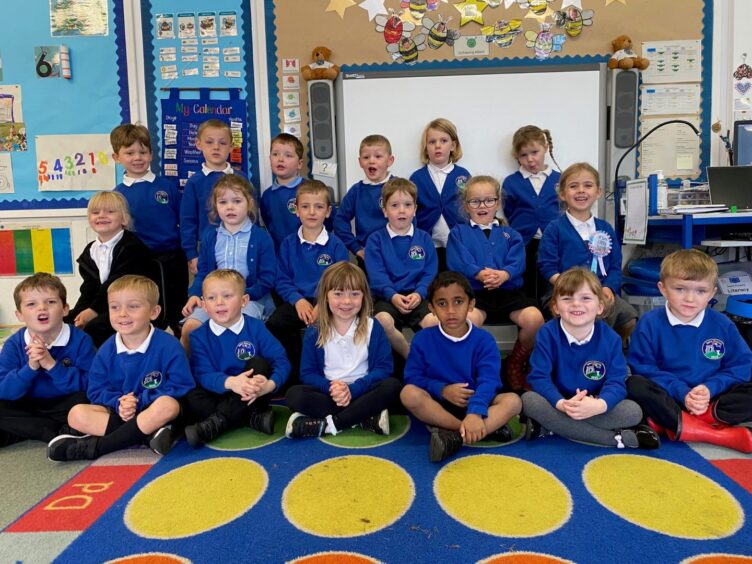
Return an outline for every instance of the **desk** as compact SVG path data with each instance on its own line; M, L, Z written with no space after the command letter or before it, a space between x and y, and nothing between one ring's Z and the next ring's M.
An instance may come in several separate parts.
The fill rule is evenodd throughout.
M655 242L680 243L683 248L690 248L694 245L701 245L703 240L722 239L722 235L734 231L752 231L752 212L741 212L737 213L723 212L714 212L712 213L686 214L652 216L648 217L648 241ZM752 246L751 240L748 246Z

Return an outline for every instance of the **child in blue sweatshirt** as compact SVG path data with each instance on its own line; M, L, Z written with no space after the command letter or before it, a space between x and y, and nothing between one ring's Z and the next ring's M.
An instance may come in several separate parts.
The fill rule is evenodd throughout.
M365 245L369 235L386 224L381 205L381 191L389 175L389 169L394 161L389 141L383 135L369 135L362 140L359 149L359 164L367 178L351 186L341 202L334 221L334 231L352 253L357 256L358 263L363 269L365 258ZM355 218L355 234L353 234L351 222Z
M390 431L388 407L398 396L401 384L392 374L392 357L388 341L380 325L371 317L372 303L365 274L355 265L342 261L326 269L318 287L318 302L320 309L317 322L305 331L300 374L303 384L291 387L286 394L287 404L294 412L287 422L286 433L287 438L319 437L325 434L335 434L356 425L378 434L388 435Z
M221 268L238 270L246 280L246 292L251 299L243 308L244 314L260 319L266 318L271 307L271 299L269 293L274 284L276 276L276 258L272 240L266 231L252 222L256 215L256 204L251 193L251 185L246 179L238 175L226 175L219 179L212 190L211 199L211 216L219 218L221 222L218 228L207 231L202 239L197 274L189 291L189 298L182 311L187 318L184 323L180 342L189 351L189 334L209 319L208 314L201 307L201 289L204 278L212 271Z
M464 168L456 164L462 157L462 150L455 125L445 118L438 118L431 121L424 130L421 139L420 157L425 166L413 172L409 179L417 186L417 199L420 203L417 212L417 227L430 234L437 250L439 272L446 270L446 248L449 232L454 226L465 221L460 212L461 203L459 194L470 177L470 173Z
M182 403L186 407L187 419L196 423L185 427L186 439L190 446L197 448L217 438L226 431L247 426L271 436L274 429L274 414L269 404L272 393L283 385L289 373L290 365L280 344L268 331L261 321L242 314L242 308L249 299L245 291L245 280L237 271L222 269L210 273L203 281L203 305L210 320L191 334L190 365L198 387L186 395Z
M506 425L510 418L520 413L521 403L519 396L513 393L501 393L500 369L501 357L494 338L487 332L474 326L467 318L475 303L473 290L465 277L455 272L447 271L439 274L429 286L427 299L431 310L439 320L441 325L425 329L414 336L405 369L405 386L400 395L403 405L418 419L433 427L429 448L429 460L438 462L456 453L463 444L472 444L487 437L500 442L507 442L512 439L511 431Z
M452 229L447 247L447 262L449 268L465 275L470 281L475 293L476 305L468 317L478 327L487 322L498 323L514 322L519 328L518 336L512 351L506 362L506 383L509 390L520 391L524 389L528 362L535 340L535 335L544 322L543 316L536 306L538 301L525 295L521 288L525 262L525 251L522 239L516 231L497 218L500 207L500 184L491 176L474 176L467 184L461 195L465 210L470 220L469 224L459 224Z
M282 243L279 252L276 290L285 302L277 307L267 322L267 328L283 345L292 366L291 376L297 377L302 347L300 331L316 322L319 311L317 306L316 291L321 276L326 268L339 261L347 261L349 256L346 248L336 235L329 234L323 224L331 212L328 186L317 180L305 180L298 187L295 202L295 210L301 224L296 233L288 235Z
M208 215L210 195L217 180L224 175L237 175L247 180L244 173L233 168L227 160L233 148L232 134L229 124L222 120L214 118L202 122L198 128L196 146L202 153L205 160L200 171L195 172L188 180L184 188L180 211L180 229L181 243L188 261L188 267L191 274L196 274L198 267L198 244L206 233L216 227ZM255 191L252 187L250 191L255 199Z
M531 361L532 368L527 380L532 390L522 394L523 412L527 418L525 438L529 440L550 432L575 441L604 446L654 449L660 446L658 435L646 425L639 425L643 414L636 403L626 398L626 381L627 371L619 336L599 318L604 312L603 290L596 276L590 271L580 268L574 268L560 275L553 288L552 310L556 318L550 321L539 331Z
M622 278L622 258L621 247L613 229L607 222L592 215L591 208L602 194L598 172L589 163L577 163L568 167L561 175L559 186L559 197L566 206L566 214L550 222L543 235L538 252L538 266L542 275L552 284L565 271L575 266L581 266L595 272L603 286L606 309L612 311L604 320L622 337L623 344L627 341L636 323L637 313L633 307L620 297ZM542 305L547 306L549 300L544 297Z
M62 434L48 443L48 459L58 461L93 459L111 452L147 442L156 453L164 455L173 447L174 439L171 423L181 414L179 399L195 387L186 356L178 341L172 336L152 326L151 322L159 315L159 291L154 282L142 276L128 275L117 280L108 288L108 302L111 323L117 332L98 350L90 370L87 394L91 404L80 404L73 407L68 414L68 425L86 435L82 436Z
M382 191L383 212L388 221L387 225L371 234L366 245L366 260L370 285L375 299L375 317L383 327L394 350L405 359L409 354L409 346L402 332L403 326L408 326L414 331L438 324L437 320L430 312L425 300L428 287L437 272L437 256L430 234L420 229L416 229L413 224L416 207L416 187L411 181L400 178L393 178L386 182Z
M648 312L640 319L630 342L628 361L633 374L627 381L628 395L640 404L651 427L666 434L672 440L712 443L747 453L752 452L752 432L741 424L752 422L752 353L733 322L724 315L706 307L715 294L718 272L717 265L710 257L698 250L684 250L673 252L661 263L659 289L667 301L666 307Z
M175 335L179 335L182 305L187 300L188 272L185 255L180 244L179 219L182 195L175 185L164 177L156 175L150 171L152 156L151 141L148 129L141 125L123 124L112 129L110 139L113 150L113 159L124 167L125 171L122 182L115 187L115 191L121 193L127 201L133 221L132 229L147 246L154 252L156 260L160 263L164 280L164 293L170 297L166 301L165 325L170 327Z
M37 273L25 279L16 286L14 293L16 316L25 326L6 341L0 351L0 448L25 439L48 441L62 433L69 432L66 425L68 411L76 404L86 402L87 375L95 353L91 338L81 330L62 322L68 310L66 288L58 277L45 273Z

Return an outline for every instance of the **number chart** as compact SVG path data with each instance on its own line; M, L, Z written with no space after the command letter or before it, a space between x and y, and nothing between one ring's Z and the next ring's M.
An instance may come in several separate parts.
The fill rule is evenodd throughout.
M38 183L40 191L89 190L109 190L115 186L115 163L111 155L111 150L108 134L88 134L86 135L60 135L40 136L36 137Z

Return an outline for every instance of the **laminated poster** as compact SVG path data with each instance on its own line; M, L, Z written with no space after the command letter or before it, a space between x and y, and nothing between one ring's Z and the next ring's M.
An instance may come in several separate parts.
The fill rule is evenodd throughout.
M14 193L14 183L12 169L11 155L7 153L0 153L0 194L10 194Z
M18 85L0 85L0 151L27 151L27 141L25 124L23 120L21 87Z
M39 136L35 137L39 191L96 190L110 189L116 184L115 177L116 170L115 163L110 157L111 151L108 134L83 134L79 135L55 135Z
M108 36L108 0L49 0L51 37L68 36Z

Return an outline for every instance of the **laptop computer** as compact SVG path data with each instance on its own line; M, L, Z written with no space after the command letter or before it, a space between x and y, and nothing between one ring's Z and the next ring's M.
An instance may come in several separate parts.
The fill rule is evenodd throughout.
M738 211L752 210L752 166L707 166L707 175L710 194L712 204L721 204L727 206L730 210L734 205Z

